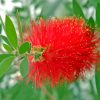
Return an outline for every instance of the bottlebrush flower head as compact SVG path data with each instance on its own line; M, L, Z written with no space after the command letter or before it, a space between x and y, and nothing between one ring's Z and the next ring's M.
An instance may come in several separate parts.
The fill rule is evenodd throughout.
M45 20L44 19L40 19L38 23L34 22L32 22L31 32L28 33L25 40L26 40L31 43L32 47L31 51L32 55L30 56L29 57L29 64L30 62L28 78L34 82L38 86L40 86L46 82L49 82L52 86L56 85L65 81L70 82L72 82L83 75L84 72L91 69L93 64L95 64L97 61L98 56L97 47L98 40L95 35L91 30L85 23L83 19L80 19L73 17L70 18L58 19L57 18Z

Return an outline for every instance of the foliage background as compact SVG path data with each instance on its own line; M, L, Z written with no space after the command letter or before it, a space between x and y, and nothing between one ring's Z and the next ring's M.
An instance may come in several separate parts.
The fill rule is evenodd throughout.
M36 89L34 85L30 83L31 84L26 84L28 83L19 76L21 76L20 71L20 66L16 64L13 65L12 64L9 70L8 70L6 74L1 77L0 78L0 100L100 100L100 99L97 93L97 90L99 90L100 82L99 84L100 78L98 78L97 79L96 81L98 81L97 86L98 89L96 89L95 77L95 69L91 70L91 73L87 72L86 77L84 80L78 80L75 82L71 84L69 84L65 83L64 85L60 86L60 85L54 88L49 87L48 85L41 89ZM88 18L93 18L90 24L92 26L94 26L94 22L98 30L100 26L100 18L98 18L99 14L100 6L100 0L0 0L0 15L2 18L4 22L5 20L5 15L9 15L13 21L16 28L18 34L18 28L17 24L16 15L17 10L18 10L20 17L21 22L23 30L23 33L27 26L29 26L30 20L35 19L33 20L38 20L39 17L42 17L46 19L52 17L62 18L66 16L69 17L69 16L73 16L82 17L87 21L90 19ZM0 34L1 34L5 35L4 31L2 27L1 20L0 23ZM5 51L2 47L1 43L0 46L0 54ZM99 76L100 76L100 74L98 74Z

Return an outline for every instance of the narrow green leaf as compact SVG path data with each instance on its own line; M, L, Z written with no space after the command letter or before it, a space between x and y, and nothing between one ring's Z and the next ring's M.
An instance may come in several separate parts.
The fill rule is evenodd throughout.
M10 45L9 41L6 36L0 35L0 38L5 41L5 43L9 44Z
M17 18L18 28L21 41L22 42L23 42L23 38L22 27L19 14L18 12L18 10L16 14Z
M76 0L73 0L73 8L74 14L78 17L83 17L85 20L85 17L82 10L80 6L77 2Z
M0 54L0 63L5 59L8 57L10 57L14 55L12 54Z
M91 16L88 21L88 25L92 28L95 28L95 23L93 18Z
M8 46L9 44L9 46L12 50L13 48L6 36L0 35L0 37Z
M6 34L8 38L8 39L14 48L17 48L18 46L17 36L13 23L9 17L10 16L6 16L5 24Z
M8 58L7 58L3 60L0 64L0 77L1 77L6 73L10 66L14 58L13 56Z
M0 17L1 23L5 32L6 32L5 29L5 27L2 19L0 15Z
M54 100L64 100L62 99L67 100L73 100L72 96L73 98L73 95L69 89L68 86L69 85L65 83L61 85L62 84L60 84L53 89L51 90L56 91L54 92L58 94L53 96L54 98ZM64 99L65 98L67 99Z
M24 53L29 51L31 47L30 43L28 42L23 43L20 47L19 50L20 55L21 54L25 54Z
M100 3L98 3L96 7L96 21L97 27L100 27Z
M32 84L29 83L28 86L25 81L18 81L17 84L10 88L4 90L6 90L6 91L3 96L3 99L0 99L1 100L40 100L40 92L41 92L38 88L35 92L35 89L34 89Z
M28 61L27 57L24 57L23 61L20 63L20 71L22 76L25 77L27 75L28 71Z
M100 63L99 64L98 62L97 67L98 68L95 75L96 86L99 98L100 98Z
M95 27L95 23L92 17L90 17L87 23L91 28L94 33Z
M10 45L5 44L3 44L4 49L10 53L14 50L9 46Z

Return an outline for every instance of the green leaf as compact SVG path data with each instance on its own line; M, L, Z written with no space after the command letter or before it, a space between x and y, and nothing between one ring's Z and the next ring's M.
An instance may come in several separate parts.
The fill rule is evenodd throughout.
M22 77L25 77L28 73L28 61L27 57L24 57L23 61L20 63L20 70Z
M88 21L88 25L92 28L95 28L95 23L93 18L91 16Z
M17 15L16 13L17 18L18 28L21 41L22 42L23 42L23 38L22 27L19 14L17 10Z
M8 51L10 54L13 50L9 45L5 44L3 44L3 46L7 52Z
M85 17L82 10L80 6L77 2L76 0L73 0L73 8L74 14L78 17L83 17L85 20Z
M4 42L8 44L10 47L11 45L9 41L6 36L0 35L0 37L3 41L4 39Z
M91 28L94 33L95 27L95 23L92 17L90 17L87 23Z
M10 57L14 55L12 54L0 54L0 64L1 62L2 61L8 57Z
M0 17L1 23L3 27L5 32L6 32L5 29L5 27L2 19L0 15Z
M100 3L98 3L96 7L96 21L97 27L100 27Z
M73 98L73 95L69 89L68 86L69 85L65 83L61 85L62 84L60 84L53 89L54 92L55 90L56 95L52 96L54 97L54 100L73 100L72 96Z
M30 43L28 42L23 43L20 47L19 50L20 55L21 54L25 54L24 53L29 51L31 47Z
M98 68L95 75L96 86L99 98L100 98L100 63L97 63L97 68Z
M18 46L17 36L13 23L9 17L10 16L6 16L5 24L6 34L8 38L8 39L14 48L17 48Z
M6 73L10 66L14 58L14 56L7 58L3 60L0 64L0 77L1 77Z
M16 84L16 85L8 89L4 89L7 91L5 92L7 93L3 94L3 100L40 100L41 97L40 96L41 91L38 89L36 90L34 89L32 84L26 84L26 82L20 81Z

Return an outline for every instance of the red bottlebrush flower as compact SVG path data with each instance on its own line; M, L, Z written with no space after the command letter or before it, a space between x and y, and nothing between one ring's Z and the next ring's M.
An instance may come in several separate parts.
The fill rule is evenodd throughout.
M57 18L53 19L45 20L41 19L38 23L38 24L34 22L32 24L32 29L30 33L26 38L26 40L30 42L32 46L32 48L31 52L33 55L29 57L29 60L30 64L28 77L30 81L31 80L34 81L37 86L41 86L43 84L48 80L48 81L51 85L55 85L60 82L60 83L67 80L69 82L71 82L75 80L79 77L83 75L81 74L85 72L84 71L90 70L92 66L91 65L95 64L97 60L97 56L98 56L96 49L97 49L96 44L98 40L95 36L93 32L91 30L84 22L82 19L73 18L55 19Z

